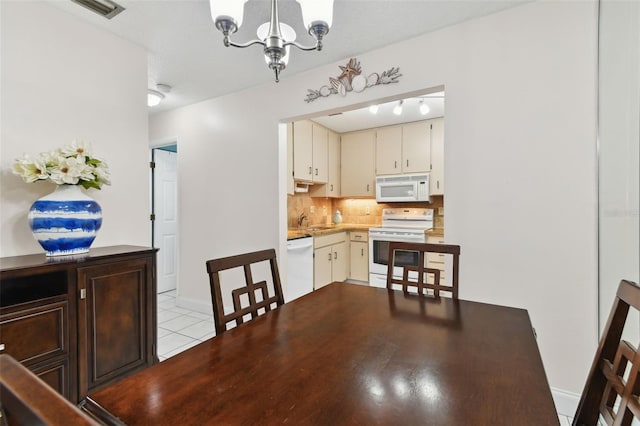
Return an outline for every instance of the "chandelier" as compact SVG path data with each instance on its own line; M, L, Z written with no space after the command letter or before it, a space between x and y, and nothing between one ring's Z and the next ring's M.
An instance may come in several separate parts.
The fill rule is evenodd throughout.
M300 5L305 26L309 34L315 38L316 42L314 46L303 46L295 41L295 31L288 25L279 21L277 0L271 0L270 21L263 24L256 30L258 38L244 43L236 43L230 40L229 36L237 31L242 24L244 4L247 0L210 0L211 15L217 29L221 31L224 37L223 42L226 47L231 46L241 48L245 48L255 44L262 45L266 63L275 72L275 81L278 82L280 73L284 70L288 62L288 56L290 45L304 51L322 50L322 39L329 31L331 25L333 12L333 0L296 0Z

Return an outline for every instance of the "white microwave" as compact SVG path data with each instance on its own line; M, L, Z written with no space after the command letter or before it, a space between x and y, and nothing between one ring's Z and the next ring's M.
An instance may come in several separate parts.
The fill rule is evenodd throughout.
M376 200L379 202L409 202L430 201L429 196L429 173L420 173L418 174L388 175L376 177Z

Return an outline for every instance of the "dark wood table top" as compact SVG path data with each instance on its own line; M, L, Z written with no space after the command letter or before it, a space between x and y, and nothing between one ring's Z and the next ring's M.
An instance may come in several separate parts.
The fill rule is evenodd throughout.
M434 299L405 295L401 292L343 283L333 283L121 381L89 396L85 407L94 412L99 406L128 425L200 425L307 424L330 425L344 424L447 425L558 425L558 419L528 314L525 310L446 298Z

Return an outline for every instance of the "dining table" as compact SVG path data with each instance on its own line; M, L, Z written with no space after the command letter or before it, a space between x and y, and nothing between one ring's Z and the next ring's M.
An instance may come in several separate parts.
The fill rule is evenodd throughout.
M187 350L89 395L82 408L103 423L122 425L244 425L268 424L312 425L558 425L558 418L528 312L523 309L442 297L436 298L348 283L334 282L201 343Z

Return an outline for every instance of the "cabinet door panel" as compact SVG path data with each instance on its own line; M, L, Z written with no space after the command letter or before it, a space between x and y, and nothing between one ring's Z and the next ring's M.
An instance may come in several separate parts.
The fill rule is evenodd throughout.
M315 249L314 254L314 289L318 289L332 282L332 246Z
M360 196L365 197L375 197L375 131L361 131L342 135L341 158L341 185L342 197Z
M333 253L332 260L332 281L343 281L347 280L349 263L348 259L349 257L348 246L348 242L344 242L332 246Z
M314 124L312 127L313 149L312 157L313 167L313 183L327 183L329 175L328 156L328 130L325 128Z
M313 162L312 158L313 154L312 122L305 120L293 123L293 169L294 179L298 180L302 180L310 182L313 180Z
M151 324L147 324L148 320L147 310L151 309L146 297L151 265L149 261L139 259L83 268L78 268L78 284L86 289L86 299L81 314L80 321L84 321L85 332L80 338L81 348L86 348L86 358L79 361L87 367L85 372L83 367L80 372L86 374L86 381L81 379L81 383L88 383L88 391L113 378L142 367L151 362L147 331L151 332Z
M402 169L402 140L403 136L401 127L379 128L376 133L376 175L393 174L400 173Z
M430 194L435 195L444 195L444 118L438 118L430 121L432 125L431 132L431 160L432 166L430 180Z
M403 154L402 169L402 173L428 172L430 169L430 123L426 121L414 123L403 126L402 150Z
M351 241L350 258L351 268L350 278L356 280L365 281L369 281L368 262L368 242Z

